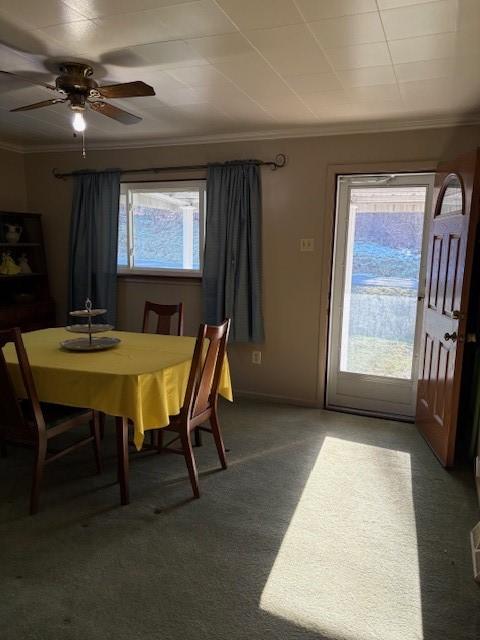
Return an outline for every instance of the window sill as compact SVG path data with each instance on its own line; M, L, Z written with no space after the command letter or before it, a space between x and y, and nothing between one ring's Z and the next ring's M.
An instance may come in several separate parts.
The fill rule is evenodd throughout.
M122 273L117 273L117 279L126 282L150 282L154 281L175 284L202 284L202 275L194 276L171 275L157 274L150 274L128 273L124 272Z

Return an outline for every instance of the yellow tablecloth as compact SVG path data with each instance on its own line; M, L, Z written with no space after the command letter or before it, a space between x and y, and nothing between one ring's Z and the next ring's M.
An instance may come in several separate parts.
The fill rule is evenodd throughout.
M60 348L61 341L78 337L61 328L52 328L23 334L23 338L31 365L38 394L41 401L94 409L110 415L127 417L133 420L135 426L134 441L138 449L142 447L145 430L167 426L169 422L169 416L178 414L183 403L196 338L113 331L107 335L120 338L121 342L118 347L105 351L93 353L68 352ZM9 344L3 349L19 395L24 393L13 345ZM229 400L233 400L228 362L225 358L219 389L220 394Z

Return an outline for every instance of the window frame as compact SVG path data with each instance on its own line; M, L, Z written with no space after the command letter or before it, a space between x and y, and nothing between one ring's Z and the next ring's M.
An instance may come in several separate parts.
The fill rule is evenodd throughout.
M118 265L118 239L117 242L117 274L125 276L130 275L161 277L170 277L201 278L203 274L205 241L206 211L206 179L189 180L148 181L134 182L121 182L120 196L125 195L126 201L127 233L127 254L128 266L122 266ZM174 190L178 192L185 191L199 191L199 269L180 269L137 267L133 265L134 256L133 219L132 202L129 198L129 193L150 192L157 190L161 192Z

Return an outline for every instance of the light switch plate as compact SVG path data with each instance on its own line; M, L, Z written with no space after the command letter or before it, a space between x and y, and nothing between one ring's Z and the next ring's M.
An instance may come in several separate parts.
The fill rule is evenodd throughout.
M312 238L304 238L300 240L300 251L303 252L310 252L314 251L314 239Z

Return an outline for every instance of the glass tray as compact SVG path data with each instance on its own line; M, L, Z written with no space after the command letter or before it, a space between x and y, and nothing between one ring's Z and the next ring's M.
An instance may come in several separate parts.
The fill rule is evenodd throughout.
M113 329L113 325L105 324L78 324L67 326L65 327L67 331L75 333L96 333L109 331Z
M105 314L107 313L107 309L84 309L86 310L82 310L72 311L68 313L73 317L86 317L84 318L92 317Z
M122 341L118 338L114 337L102 337L98 338L92 338L91 342L88 338L79 338L67 340L60 343L62 348L70 351L81 352L88 352L106 350L116 346Z

